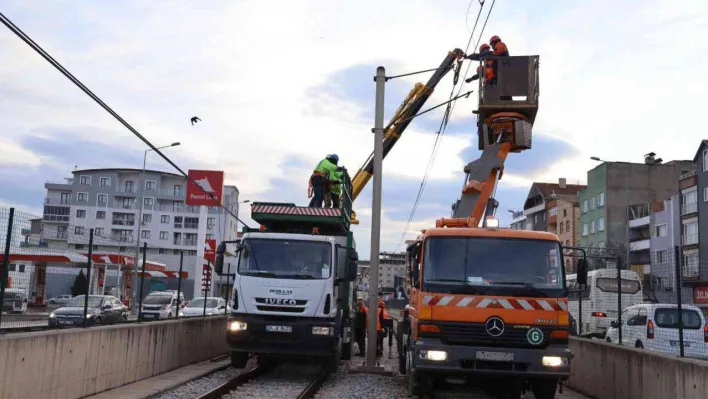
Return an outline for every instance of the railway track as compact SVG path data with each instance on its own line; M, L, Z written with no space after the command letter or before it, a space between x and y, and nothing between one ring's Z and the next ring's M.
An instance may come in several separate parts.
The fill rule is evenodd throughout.
M312 399L328 375L320 365L289 364L275 365L266 363L253 367L223 384L198 397L198 399L231 399L248 397L253 398L304 399Z

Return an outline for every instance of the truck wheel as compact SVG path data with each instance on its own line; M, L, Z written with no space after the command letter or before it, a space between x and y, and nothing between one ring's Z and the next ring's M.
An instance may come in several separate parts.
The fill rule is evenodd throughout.
M245 367L248 361L248 352L242 352L232 351L231 354L231 366L238 369L241 369Z
M326 364L325 367L327 372L330 373L336 373L338 370L340 361L342 356L341 347L342 346L338 345L335 353L330 357L326 360Z
M536 399L554 399L556 394L557 386L557 379L538 379L531 382L531 389Z
M346 343L342 343L341 348L342 346L341 353L341 359L344 360L349 360L351 359L352 349L352 344L353 343L350 342Z
M408 374L408 391L409 397L414 398L418 398L420 394L420 387L418 375L415 371L411 370Z

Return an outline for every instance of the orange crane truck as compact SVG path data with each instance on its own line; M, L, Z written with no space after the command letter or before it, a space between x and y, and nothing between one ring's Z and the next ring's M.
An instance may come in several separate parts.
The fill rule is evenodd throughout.
M491 86L479 79L478 140L481 157L463 168L467 176L460 199L453 205L452 217L437 220L435 228L425 229L407 249L407 260L411 285L409 304L404 314L402 342L398 346L401 372L408 375L410 396L426 397L444 378L461 375L470 380L480 380L509 398L517 399L526 391L533 391L536 399L554 399L560 381L568 378L570 373L568 290L566 286L562 246L557 236L553 233L499 228L498 220L494 218L497 202L493 197L497 182L502 176L504 162L508 154L531 149L531 132L538 107L538 56L495 57L497 81ZM578 262L579 282L588 271Z

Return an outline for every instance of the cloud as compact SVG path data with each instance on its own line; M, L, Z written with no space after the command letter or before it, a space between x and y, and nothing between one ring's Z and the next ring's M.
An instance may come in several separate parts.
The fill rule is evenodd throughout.
M164 3L133 1L106 3L27 2L17 0L4 2L2 11L155 145L182 142L181 147L165 150L182 168L224 169L228 184L235 184L246 199L303 202L310 170L325 154L335 152L353 174L373 149L373 75L377 65L385 65L389 76L436 67L451 48L464 47L469 36L463 14L469 1L390 1L328 2L315 0L266 2L256 0ZM708 18L708 2L689 0L680 6L659 0L615 2L607 0L555 1L538 8L537 2L497 2L481 40L500 34L514 54L541 54L540 111L535 125L534 150L510 155L497 194L503 207L520 207L531 181L584 180L592 155L610 160L641 161L641 155L653 150L665 160L691 158L704 133L675 122L684 115L700 115L708 85L704 73L708 42L701 41ZM114 167L120 165L139 167L145 146L10 32L0 29L0 60L0 87L0 179L13 189L0 194L0 202L41 205L44 180L61 179L76 166ZM415 119L385 162L384 206L386 246L397 240L422 178L445 106ZM460 192L463 166L476 157L475 84L464 86L475 90L470 98L458 101L440 146L415 225L424 225L445 214ZM387 119L416 81L425 82L430 74L393 79L387 83ZM452 77L445 77L425 105L426 109L449 99ZM148 167L171 170L156 154L148 153ZM367 222L363 220L357 231L359 242L365 241ZM367 190L356 202L365 207L371 201ZM188 120L196 114L203 120L193 128ZM473 4L470 19L477 14Z

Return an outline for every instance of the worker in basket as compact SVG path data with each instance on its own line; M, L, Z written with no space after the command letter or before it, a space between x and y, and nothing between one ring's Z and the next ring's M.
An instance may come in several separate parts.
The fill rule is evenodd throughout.
M494 76L493 66L494 60L485 60L484 65L480 65L477 69L477 73L470 78L465 81L469 83L480 78L480 75L484 75L486 84L491 84L493 80ZM479 55L488 53L490 50L490 46L485 43L480 46L479 54L472 54L466 57L467 58L472 59L477 58L479 61Z
M480 48L480 52L471 54L465 57L465 58L478 61L490 56L505 57L509 57L509 52L505 43L496 35L495 35L490 38L489 45L485 47L485 50L482 50L483 44ZM487 79L486 83L492 85L496 84L497 70L497 64L495 60L485 60L485 66L490 68L490 75L486 75ZM510 100L512 99L503 95L502 100ZM468 83L474 80L474 76L471 78L466 80Z
M312 207L317 207L321 208L325 199L326 189L329 182L330 176L333 172L337 172L344 169L337 166L339 158L336 154L330 154L318 163L313 172L310 179L308 191L308 197L312 197L309 206Z

